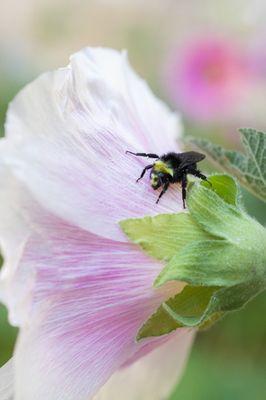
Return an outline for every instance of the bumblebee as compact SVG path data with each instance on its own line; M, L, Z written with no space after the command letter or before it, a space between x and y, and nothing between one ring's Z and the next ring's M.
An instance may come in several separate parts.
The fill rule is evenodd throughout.
M157 160L152 164L150 164L145 167L136 182L139 182L145 175L146 171L151 170L150 175L150 180L151 186L155 191L162 186L162 189L156 202L156 204L167 190L171 184L177 183L181 183L182 191L183 208L186 208L186 197L187 179L187 175L190 174L207 181L207 177L200 172L197 168L197 163L203 160L206 156L200 153L192 151L180 153L170 152L161 156L151 153L134 153L130 151L126 151L127 154L131 154L136 156L145 157Z

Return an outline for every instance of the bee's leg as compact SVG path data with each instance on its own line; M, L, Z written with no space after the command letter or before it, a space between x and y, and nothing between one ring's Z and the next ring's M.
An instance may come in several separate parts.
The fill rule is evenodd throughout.
M208 180L206 176L202 174L199 170L195 169L191 170L188 170L188 174L189 173L209 183L210 186L212 186L211 182L209 181Z
M145 157L150 158L154 158L156 159L160 157L156 154L150 153L134 153L130 151L126 151L126 154L131 154L137 156Z
M170 183L168 182L167 181L164 185L162 190L156 202L156 204L157 204L162 196L167 190L169 186Z
M151 165L147 165L143 170L140 176L136 181L137 182L141 179L142 179L145 174L145 172L153 167L153 164L149 164Z
M182 190L182 195L183 207L185 210L186 206L186 193L187 181L187 177L185 173L182 176L182 182L181 180Z

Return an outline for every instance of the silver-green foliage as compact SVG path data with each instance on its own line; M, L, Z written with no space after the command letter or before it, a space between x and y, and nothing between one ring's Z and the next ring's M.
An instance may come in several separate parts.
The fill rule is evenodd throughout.
M266 201L266 133L257 131L253 129L242 128L240 131L242 141L245 153L234 151L229 151L218 145L216 145L205 139L189 138L188 141L199 150L204 152L207 156L226 171L236 176L243 186L257 197L265 201Z

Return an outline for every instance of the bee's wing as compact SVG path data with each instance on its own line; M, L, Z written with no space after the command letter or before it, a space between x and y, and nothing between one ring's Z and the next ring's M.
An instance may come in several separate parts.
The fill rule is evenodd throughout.
M205 158L206 157L204 154L193 151L189 151L189 152L180 153L179 156L181 162L180 163L179 168L181 169L187 167L191 165L199 162Z

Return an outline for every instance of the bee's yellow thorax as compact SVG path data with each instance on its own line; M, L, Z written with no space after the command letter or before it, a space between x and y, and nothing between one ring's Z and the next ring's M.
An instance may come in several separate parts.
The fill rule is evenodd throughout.
M154 171L165 173L171 175L173 178L173 169L167 165L167 164L160 160L159 160L155 162L153 167Z

